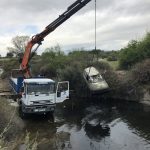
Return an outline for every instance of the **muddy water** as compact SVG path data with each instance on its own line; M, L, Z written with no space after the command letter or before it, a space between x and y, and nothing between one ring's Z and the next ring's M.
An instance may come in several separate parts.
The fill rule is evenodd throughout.
M91 103L81 108L75 108L72 110L67 110L69 109L62 106L57 107L54 117L46 118L42 116L33 116L24 121L25 123L25 130L27 130L31 133L31 137L35 137L37 134L38 149L43 150L63 149L80 150L150 150L150 107L135 103L109 104L101 104L103 103L95 104ZM23 149L24 145L20 145L20 149Z

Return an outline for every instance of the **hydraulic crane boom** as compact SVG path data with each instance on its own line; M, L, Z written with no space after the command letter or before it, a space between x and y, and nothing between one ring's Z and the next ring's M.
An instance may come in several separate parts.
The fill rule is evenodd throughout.
M35 44L39 44L38 45L34 51L35 52L42 43L41 43L47 35L54 31L55 29L68 19L82 8L88 3L92 0L78 0L73 3L73 4L68 7L68 9L55 20L46 27L41 33L37 34L34 36L32 38L28 43L25 49L24 55L21 62L21 66L20 68L23 73L24 77L26 78L30 78L31 76L31 74L29 68L29 62L33 56L31 53L32 48Z

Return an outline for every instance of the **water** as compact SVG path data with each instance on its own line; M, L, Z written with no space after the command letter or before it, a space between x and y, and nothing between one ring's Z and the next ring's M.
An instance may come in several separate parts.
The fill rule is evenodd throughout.
M37 137L38 145L38 149L43 150L63 149L76 150L150 150L150 107L135 103L109 104L104 104L100 103L98 104L94 104L90 103L83 107L74 108L74 110L70 110L61 106L57 107L56 111L55 116L48 119L42 117L44 116L32 117L28 118L25 122L25 131L28 130L31 134L32 137L39 136ZM23 145L21 145L19 149L23 149Z

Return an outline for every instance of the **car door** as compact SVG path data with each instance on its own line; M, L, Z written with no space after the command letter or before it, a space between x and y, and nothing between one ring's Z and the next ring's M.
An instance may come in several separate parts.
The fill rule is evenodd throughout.
M58 82L56 90L56 103L60 103L67 99L69 99L69 81L61 81L63 82Z

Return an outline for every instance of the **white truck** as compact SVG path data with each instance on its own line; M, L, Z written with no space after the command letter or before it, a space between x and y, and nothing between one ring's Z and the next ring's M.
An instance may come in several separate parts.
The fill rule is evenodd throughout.
M46 114L53 113L55 109L57 103L63 102L64 100L69 99L69 82L67 81L59 82L57 83L53 80L46 78L38 78L24 79L21 77L15 78L11 77L10 80L10 84L15 93L18 95L18 103L20 107L21 117L23 117L27 114Z

